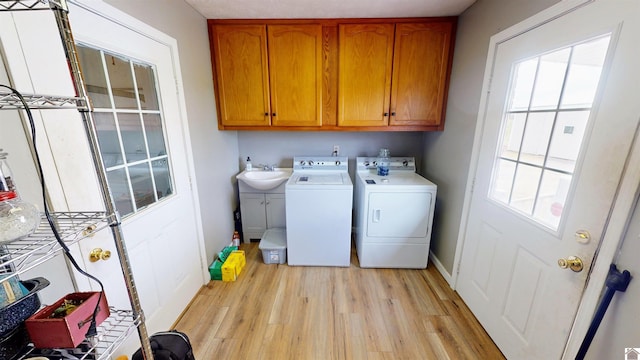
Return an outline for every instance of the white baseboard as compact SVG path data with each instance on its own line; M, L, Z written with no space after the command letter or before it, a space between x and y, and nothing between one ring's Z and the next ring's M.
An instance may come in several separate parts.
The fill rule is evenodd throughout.
M429 258L436 268L447 282L452 289L454 289L453 279L451 273L450 275L437 257L436 257L434 253L430 251L429 254Z

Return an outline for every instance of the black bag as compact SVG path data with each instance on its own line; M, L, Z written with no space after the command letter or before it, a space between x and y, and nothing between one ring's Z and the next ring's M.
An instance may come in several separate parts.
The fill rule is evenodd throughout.
M160 332L154 334L149 337L154 358L154 360L195 360L192 347L186 334L175 330L172 331ZM138 349L132 356L132 360L144 360L143 357L142 350Z

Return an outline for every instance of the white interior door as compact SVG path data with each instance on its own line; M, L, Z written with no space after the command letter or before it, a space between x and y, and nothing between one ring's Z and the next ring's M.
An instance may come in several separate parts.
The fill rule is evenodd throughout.
M556 359L561 358L597 247L604 232L637 125L640 114L637 98L637 85L640 81L637 63L640 5L637 1L594 1L496 45L486 99L486 110L480 116L480 144L477 148L477 162L456 289L508 359ZM578 256L585 264L581 272L559 268L558 259Z
M199 216L190 182L190 167L188 137L185 125L186 119L181 111L174 59L176 50L160 39L156 39L84 8L74 6L70 10L70 19L76 42L113 54L104 58L109 81L119 77L113 71L127 72L131 63L137 90L146 92L138 97L145 102L142 113L142 126L134 112L135 104L129 104L133 84L126 85L110 83L108 92L118 108L111 114L109 105L98 105L109 102L92 98L96 109L95 118L117 118L121 147L116 152L122 149L120 161L105 158L107 135L99 136L101 149L118 209L123 216L133 208L137 209L123 218L122 226L133 272L150 333L168 329L178 317L204 282L201 258L201 231L197 220ZM94 263L86 263L87 268L100 274L110 287L122 282L116 261L99 261ZM116 252L110 239L106 243L80 242L84 258L96 246ZM151 157L161 155L161 159L151 161L151 172L147 163L139 163L138 153L145 153L146 146ZM124 168L118 170L118 166L126 164L131 186L127 188L127 182L111 182L121 174L125 174ZM126 302L126 293L107 294L113 302ZM133 127L144 130L144 135L134 138ZM103 90L89 90L89 98ZM118 189L118 184L124 184L124 189ZM98 124L100 134L100 124L111 124L107 121ZM149 80L144 85L141 78ZM120 78L132 79L131 75ZM157 113L149 110L159 108ZM104 64L96 60L101 68ZM157 100L151 99L156 94Z

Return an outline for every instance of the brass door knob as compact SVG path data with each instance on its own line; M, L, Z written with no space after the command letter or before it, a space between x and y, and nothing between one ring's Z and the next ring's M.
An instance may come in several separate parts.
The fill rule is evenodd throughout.
M90 253L89 258L91 262L96 262L100 260L108 260L111 256L111 252L108 250L104 250L101 248L94 248Z
M583 262L579 257L573 256L568 256L570 257L558 259L558 264L560 268L566 269L568 268L575 272L579 272L582 271L583 267Z

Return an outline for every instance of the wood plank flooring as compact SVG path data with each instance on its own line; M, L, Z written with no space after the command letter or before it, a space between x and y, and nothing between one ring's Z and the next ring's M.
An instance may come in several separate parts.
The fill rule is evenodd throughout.
M316 267L290 267L286 265L264 264L257 242L240 246L246 251L247 265L236 282L212 281L198 293L175 327L190 336L197 360L222 359L291 359L302 360L311 359L332 360L369 359L504 359L504 357L457 294L452 290L432 264L425 270L383 269L360 269L354 249L350 268Z

